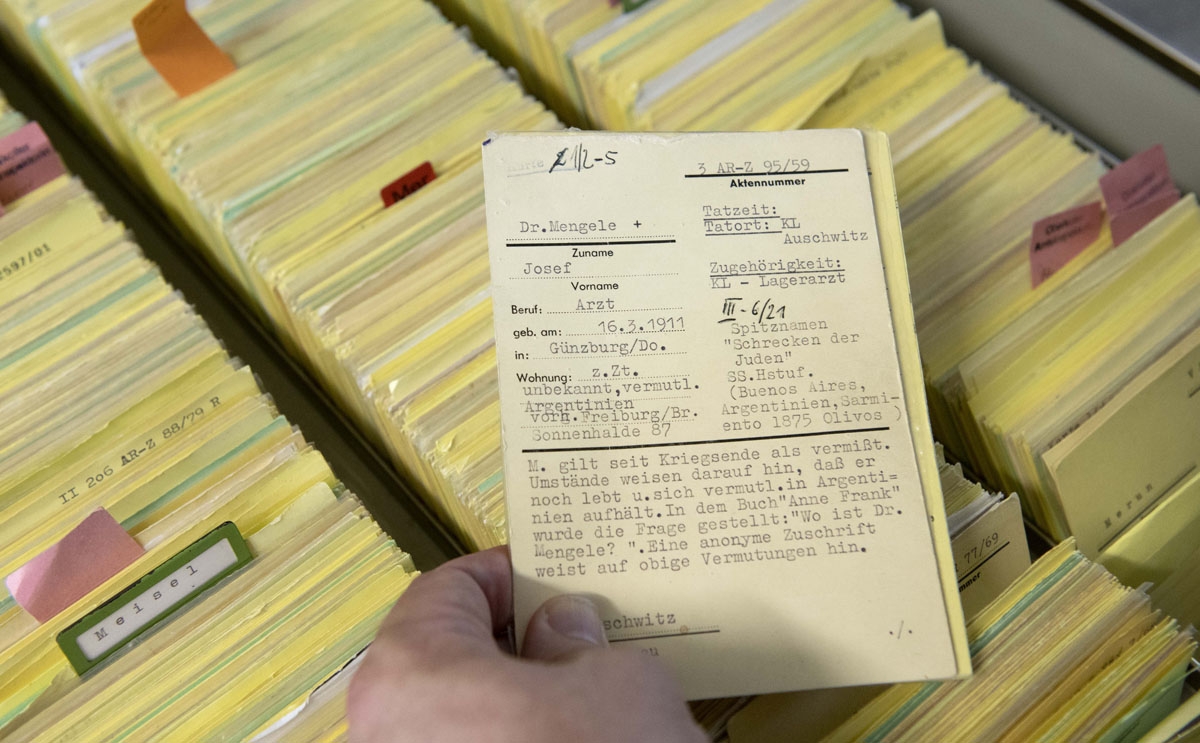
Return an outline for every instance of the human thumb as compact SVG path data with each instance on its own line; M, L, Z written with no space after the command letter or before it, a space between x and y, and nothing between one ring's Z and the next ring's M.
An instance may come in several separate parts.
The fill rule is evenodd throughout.
M532 615L526 631L522 654L526 658L545 661L555 661L588 649L606 647L608 643L601 620L594 604L585 597L574 595L560 595L547 600Z

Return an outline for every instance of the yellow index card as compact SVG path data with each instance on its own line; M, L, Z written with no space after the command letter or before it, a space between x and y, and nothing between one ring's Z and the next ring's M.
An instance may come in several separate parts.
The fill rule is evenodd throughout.
M1083 424L1046 453L1045 461L1059 494L1067 522L1083 554L1098 555L1115 542L1140 519L1145 518L1199 470L1195 444L1200 438L1200 331L1194 331L1143 372ZM1179 525L1163 524L1164 528L1175 528Z

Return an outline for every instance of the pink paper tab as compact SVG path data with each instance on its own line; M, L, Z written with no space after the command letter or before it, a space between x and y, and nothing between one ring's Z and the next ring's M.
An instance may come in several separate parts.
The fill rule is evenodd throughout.
M59 542L34 558L8 576L4 582L16 602L43 624L145 554L143 549L105 509L96 510Z
M1161 143L1129 158L1100 178L1099 183L1108 212L1114 216L1152 200L1168 195L1176 190L1171 178L1164 148Z
M0 141L0 204L9 204L67 172L61 160L38 123L30 122Z
M1119 245L1138 230L1172 205L1180 198L1180 193L1172 181L1164 148L1159 144L1133 156L1100 178L1099 183L1110 218L1113 230L1114 245Z
M1111 218L1111 230L1113 238L1114 246L1118 246L1130 238L1139 230L1176 203L1180 197L1180 193L1176 190L1175 192L1155 199L1123 212Z
M1033 226L1029 252L1032 286L1036 288L1099 238L1103 220L1103 210L1101 202L1097 201L1081 206L1072 208L1039 220Z

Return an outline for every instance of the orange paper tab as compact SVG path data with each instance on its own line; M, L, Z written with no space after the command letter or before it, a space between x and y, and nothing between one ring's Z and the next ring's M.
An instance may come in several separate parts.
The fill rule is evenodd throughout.
M384 187L381 191L381 196L386 208L416 192L437 177L430 162L426 161L400 178Z
M188 13L185 0L153 0L133 18L133 26L142 52L148 61L180 97L196 92L234 71L236 67L232 59L220 49Z
M34 558L8 576L4 582L14 600L40 622L46 622L131 564L144 554L144 550L107 511L101 508L93 512L59 542Z
M0 140L0 204L9 204L65 173L64 165L39 124L31 122Z
M1160 144L1131 157L1102 177L1099 183L1111 222L1114 245L1119 245L1160 214L1165 211L1181 197L1171 178L1164 147Z
M1103 220L1103 210L1101 202L1097 201L1055 214L1040 220L1033 225L1030 247L1030 262L1032 286L1036 288L1099 238Z

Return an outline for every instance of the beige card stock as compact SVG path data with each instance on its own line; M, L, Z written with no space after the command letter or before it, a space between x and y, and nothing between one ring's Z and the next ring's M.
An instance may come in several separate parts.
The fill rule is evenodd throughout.
M969 670L932 446L929 436L885 140L881 135L842 130L762 134L636 135L605 134L495 135L483 149L518 636L540 602L561 592L586 593L599 603L611 640L663 658L675 668L690 698L964 675Z

